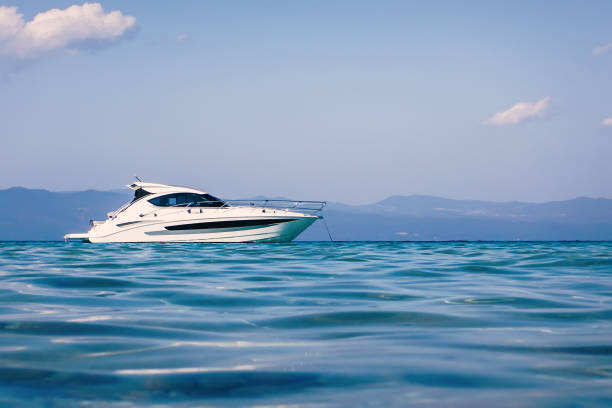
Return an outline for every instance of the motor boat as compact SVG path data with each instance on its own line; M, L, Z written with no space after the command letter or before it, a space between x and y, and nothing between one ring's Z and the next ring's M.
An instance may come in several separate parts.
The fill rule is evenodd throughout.
M71 233L64 236L65 241L76 241L98 243L136 242L290 242L318 219L318 213L322 210L326 203L322 201L258 200L222 200L203 191L190 188L139 181L126 186L134 191L134 199L113 212L107 214L107 219L103 221L90 221L90 230L86 233Z

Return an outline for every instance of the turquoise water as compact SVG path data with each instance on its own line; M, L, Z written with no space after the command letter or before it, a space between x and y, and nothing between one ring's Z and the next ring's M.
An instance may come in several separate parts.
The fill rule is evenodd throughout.
M220 244L128 244L0 243L0 406L92 406L115 407L150 406L372 406L519 406L569 407L612 405L612 243L456 243L364 243Z

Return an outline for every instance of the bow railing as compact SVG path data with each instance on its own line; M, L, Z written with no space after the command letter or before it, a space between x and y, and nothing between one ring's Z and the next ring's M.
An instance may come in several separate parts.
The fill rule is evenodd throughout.
M243 199L241 200L211 200L178 204L161 207L139 215L141 217L147 216L158 213L160 209L169 208L177 209L182 208L187 208L190 213L194 209L206 210L217 209L227 209L233 207L253 207L265 209L282 210L289 210L299 212L310 215L315 215L325 207L326 201L285 200L279 199L259 199L249 200ZM109 218L115 218L120 211L113 214L109 214ZM125 209L119 209L122 211Z
M326 206L326 201L289 200L279 199L257 199L255 200L229 200L221 201L224 203L223 207L231 206L235 207L240 206L256 207L298 211L310 214L314 214L319 212Z

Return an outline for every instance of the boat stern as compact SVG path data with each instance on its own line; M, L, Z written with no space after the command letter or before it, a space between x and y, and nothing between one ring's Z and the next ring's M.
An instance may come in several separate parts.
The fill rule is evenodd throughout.
M67 242L90 242L89 239L89 234L87 233L69 233L64 235L64 241Z

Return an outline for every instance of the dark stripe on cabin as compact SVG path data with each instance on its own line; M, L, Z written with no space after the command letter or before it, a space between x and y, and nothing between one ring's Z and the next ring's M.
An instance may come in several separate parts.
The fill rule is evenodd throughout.
M271 225L289 222L297 219L254 219L252 220L235 220L225 221L205 222L170 226L166 226L165 229L170 230L197 230L206 229L229 228L241 227L258 226Z
M140 223L143 221L132 221L128 222L117 224L117 227L123 227L128 225L137 224L135 223Z

